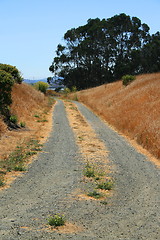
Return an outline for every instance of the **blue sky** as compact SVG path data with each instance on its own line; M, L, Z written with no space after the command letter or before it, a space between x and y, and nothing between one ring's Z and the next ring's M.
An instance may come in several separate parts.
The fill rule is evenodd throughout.
M77 27L85 24L89 18L109 18L117 14L124 13L132 17L136 16L144 23L148 24L150 28L150 33L155 33L160 30L160 0L100 0L40 0L0 0L0 63L4 63L16 66L21 71L23 78L36 79L45 78L52 75L48 69L55 55L56 48L59 43L63 43L63 36L66 31L74 27Z

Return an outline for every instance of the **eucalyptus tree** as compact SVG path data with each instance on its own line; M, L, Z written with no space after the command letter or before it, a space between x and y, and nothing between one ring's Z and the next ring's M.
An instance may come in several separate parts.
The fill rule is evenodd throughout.
M140 19L136 17L131 17L124 14L119 14L121 15L115 15L114 17L107 19L106 24L106 36L109 40L112 53L110 62L110 66L111 66L114 78L115 79L121 78L124 74L134 74L139 72L139 61L141 48L149 41L150 37L149 32L149 28L147 24L142 24Z
M141 71L144 73L149 73L156 72L160 71L160 32L156 32L158 33L152 35L148 44L144 45L141 52Z
M75 86L80 89L97 86L106 82L111 82L121 77L125 74L135 74L140 72L140 64L139 60L141 55L141 50L144 45L148 43L150 38L149 31L149 27L145 24L141 23L140 19L133 17L132 18L123 13L110 18L101 20L98 18L88 20L86 25L68 30L64 35L64 45L59 44L57 47L56 54L52 64L49 69L55 74L64 78L63 83L68 87Z

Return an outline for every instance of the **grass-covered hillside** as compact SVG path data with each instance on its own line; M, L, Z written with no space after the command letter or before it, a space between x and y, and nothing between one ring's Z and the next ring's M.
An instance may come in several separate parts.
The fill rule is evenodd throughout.
M51 129L52 123L52 119L51 108L54 101L43 94L43 93L35 89L31 86L27 84L23 83L19 84L15 83L12 89L11 95L12 99L12 103L9 108L12 120L9 120L17 123L12 125L17 127L16 128L6 125L4 117L1 114L0 123L0 186L6 186L10 175L9 174L10 172L19 171L25 171L25 165L29 160L32 155L36 154L40 149L41 144L43 143Z
M89 107L95 112L101 116L111 125L119 131L130 137L130 138L135 140L146 149L153 154L156 158L160 158L160 72L155 74L149 74L141 75L137 76L135 80L126 87L122 84L122 80L117 82L104 85L94 88L78 92L77 95L79 100Z

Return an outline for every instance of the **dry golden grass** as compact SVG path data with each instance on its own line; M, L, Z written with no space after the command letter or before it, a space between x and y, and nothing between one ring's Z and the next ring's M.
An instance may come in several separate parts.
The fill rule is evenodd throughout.
M155 156L156 158L160 158L160 72L155 74L150 74L140 75L136 77L136 80L126 87L122 86L122 81L104 85L94 88L78 92L78 99L92 109L96 113L103 117L107 122L118 130L126 135L130 138L136 140L138 144L142 146Z
M84 158L85 163L90 162L99 164L98 163L100 162L105 164L109 163L107 158L108 152L104 144L96 135L93 129L92 128L78 110L75 104L69 102L65 102L65 106L69 122L75 134L77 144L78 144L81 153Z
M24 121L28 123L30 126L31 122L30 120L33 119L33 115L36 114L41 113L43 108L43 112L48 106L48 103L46 98L43 93L40 92L35 90L34 88L24 83L22 84L15 84L13 88L12 94L12 98L13 102L11 108L11 112L16 115L17 115L20 121Z
M5 157L11 153L15 148L18 145L22 143L27 139L34 136L39 139L43 138L45 134L46 129L42 129L48 127L49 123L43 122L37 122L37 118L34 116L36 115L40 116L40 119L45 119L49 121L48 117L50 116L46 114L49 109L48 108L48 101L46 97L40 92L39 92L30 86L26 84L22 83L24 84L15 84L13 88L12 94L12 98L13 102L11 106L11 113L18 116L18 121L21 122L25 122L26 126L26 129L17 131L8 131L4 123L0 121L0 126L2 126L5 131L2 132L0 140L0 158L3 158L4 154L6 156Z
M7 127L1 118L0 119L0 138L1 136L1 135L5 133L7 129Z

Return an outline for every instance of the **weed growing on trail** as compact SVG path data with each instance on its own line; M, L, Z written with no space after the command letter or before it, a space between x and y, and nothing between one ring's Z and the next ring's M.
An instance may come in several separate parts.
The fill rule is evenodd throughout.
M95 177L95 170L93 166L92 166L88 163L87 163L84 170L84 176L89 177L87 178Z
M106 181L108 182L103 182L98 184L97 187L98 189L107 190L111 190L113 187L113 182L111 181Z
M78 136L78 139L79 141L83 141L84 139L82 136Z
M46 220L48 220L48 224L51 226L52 226L56 227L65 225L66 219L65 221L64 215L56 214L52 216L51 216Z
M98 192L99 191L94 190L86 195L88 195L88 196L98 199L103 197L103 194Z

